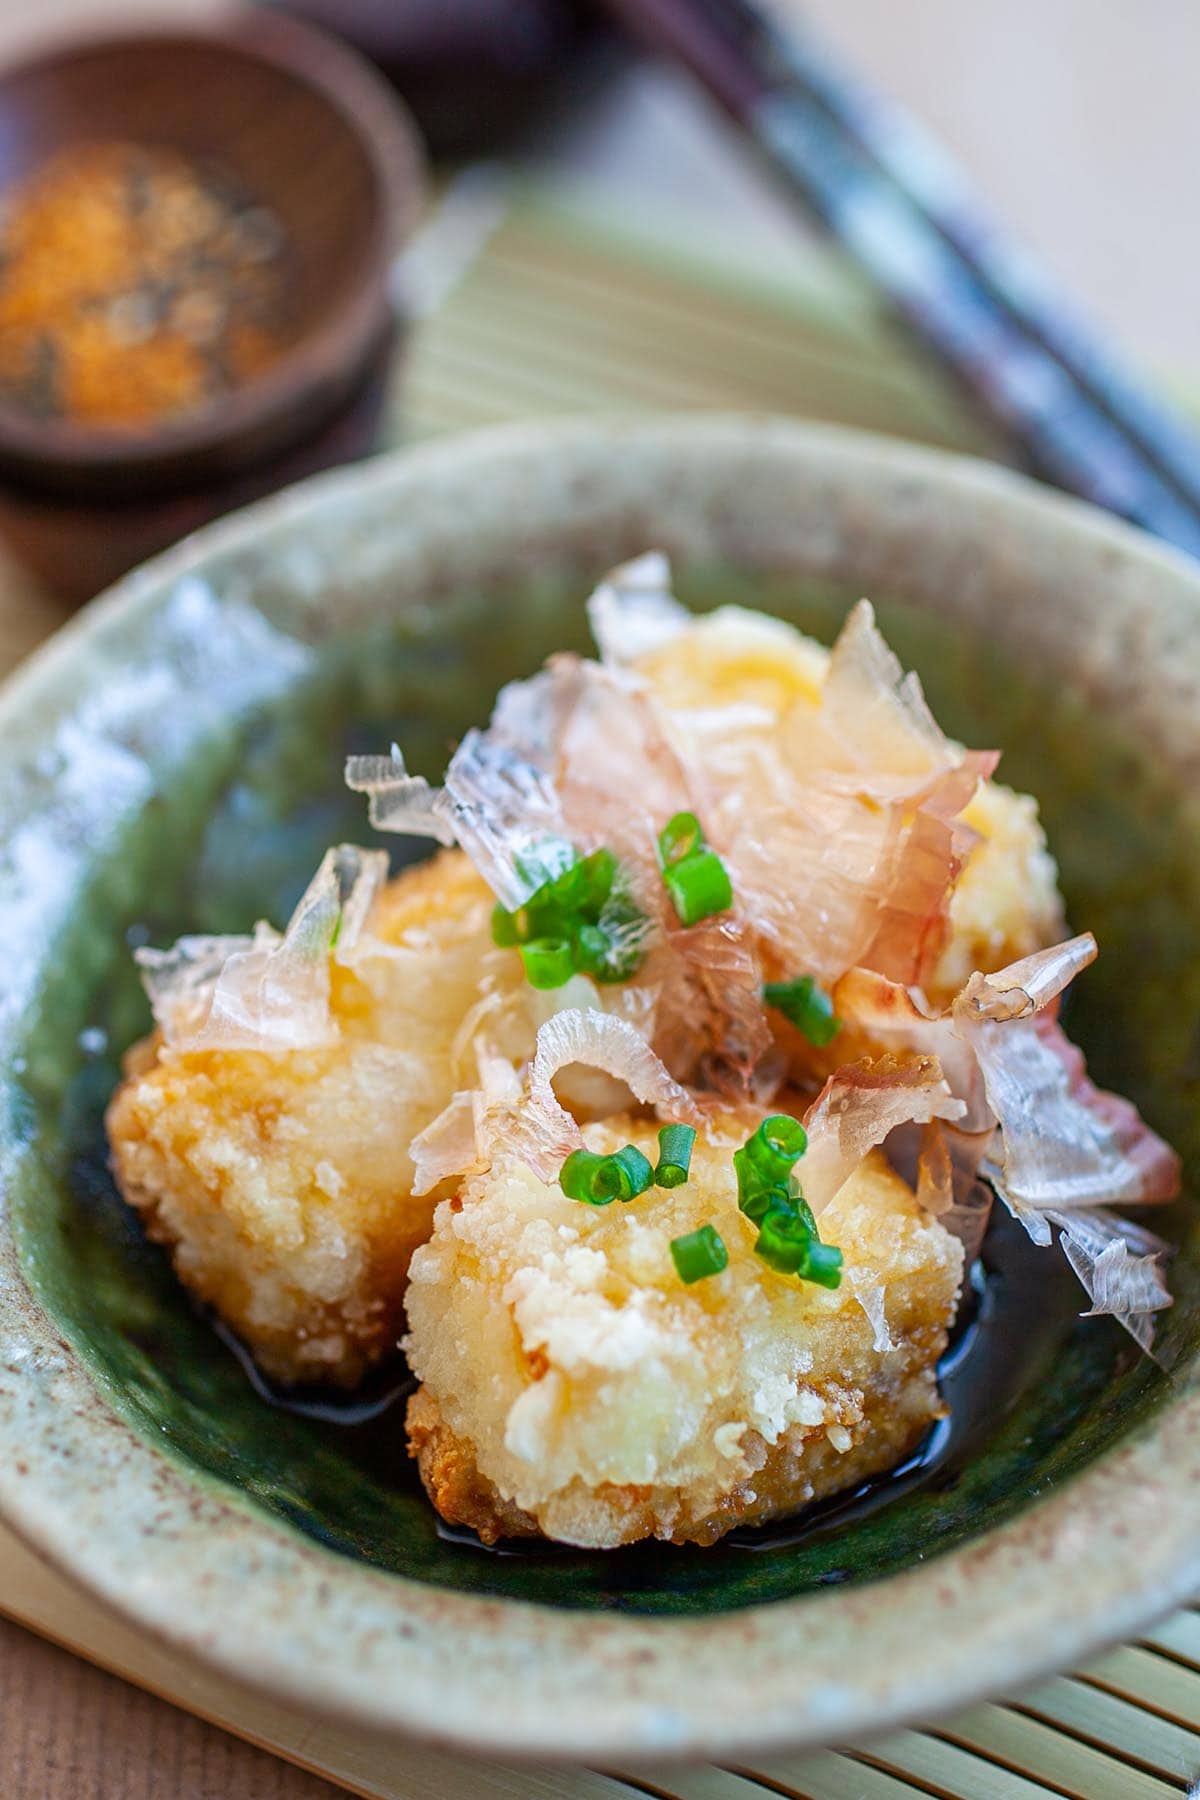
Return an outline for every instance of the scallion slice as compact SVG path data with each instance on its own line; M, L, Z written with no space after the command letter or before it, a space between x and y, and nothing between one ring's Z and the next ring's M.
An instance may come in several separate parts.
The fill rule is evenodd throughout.
M779 1273L794 1275L834 1290L840 1285L843 1258L841 1250L834 1246L824 1244L797 1213L790 1210L771 1209L764 1218L754 1247L757 1254Z
M596 1188L624 1202L631 1200L649 1189L653 1184L654 1175L653 1166L641 1151L631 1144L604 1158L595 1178Z
M760 1224L768 1212L774 1210L787 1210L792 1202L786 1186L760 1187L743 1183L742 1171L739 1167L739 1210L753 1223Z
M673 816L659 834L658 843L661 866L665 869L706 847L706 840L698 818L692 812L680 812Z
M751 1138L732 1156L737 1176L739 1210L760 1229L753 1249L767 1264L781 1274L792 1274L834 1290L841 1284L842 1251L821 1242L814 1216L791 1172L808 1144L803 1126L788 1114L766 1117Z
M663 880L681 924L690 926L711 915L727 910L733 902L732 884L720 857L708 847L700 822L694 813L680 812L672 817L658 835L658 848Z
M581 972L599 978L607 967L611 950L610 938L597 924L584 923L576 927L573 936L573 942L576 965Z
M712 1224L706 1223L697 1230L672 1239L669 1247L676 1270L683 1282L689 1285L724 1270L728 1264L728 1252L722 1239Z
M754 1247L756 1253L779 1273L796 1273L802 1261L806 1260L813 1233L789 1206L771 1206L761 1220L759 1234Z
M519 948L527 979L533 988L541 990L557 989L565 985L575 972L575 967L571 944L567 939L543 937L521 944Z
M814 1238L810 1245L806 1266L797 1272L802 1278L831 1290L837 1290L840 1285L844 1261L841 1249Z
M663 870L663 880L679 920L685 926L691 926L710 916L729 909L732 905L733 895L730 878L719 856L709 848L692 853Z
M604 984L624 981L634 974L644 959L648 921L629 895L628 881L614 852L604 846L582 858L572 848L550 839L547 846L518 866L529 875L548 871L547 878L521 907L510 912L499 904L492 910L492 939L499 947L520 949L531 986L543 988L561 987L577 970ZM546 945L554 945L554 958L547 959Z
M695 1129L685 1124L669 1124L659 1130L659 1159L654 1174L654 1182L659 1188L668 1189L683 1185L688 1179L691 1157L696 1135Z
M834 1014L831 1000L817 985L813 977L806 975L787 982L766 983L763 989L764 1002L779 1011L815 1046L823 1047L829 1044L841 1029L841 1022Z
M617 1197L614 1191L597 1191L597 1175L607 1159L599 1154L581 1148L568 1155L559 1174L559 1186L566 1197L594 1205L608 1205Z
M492 909L491 926L493 942L500 947L508 948L517 946L521 940L518 924L518 915L510 912L498 902Z
M566 1158L559 1175L559 1184L565 1196L593 1205L606 1206L615 1200L628 1201L649 1189L653 1182L653 1167L642 1152L630 1144L607 1156L585 1150L574 1151Z
M779 1186L786 1188L787 1178L795 1162L802 1156L807 1145L807 1136L801 1123L788 1115L772 1115L765 1118L743 1147L734 1153L733 1161L738 1177L740 1203L755 1196L765 1190Z

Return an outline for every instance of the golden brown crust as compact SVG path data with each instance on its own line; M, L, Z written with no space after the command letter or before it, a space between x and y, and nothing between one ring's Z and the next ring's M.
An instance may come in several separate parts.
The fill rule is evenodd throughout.
M333 967L331 1005L340 1036L332 1045L277 1054L227 1049L172 1050L157 1031L131 1048L106 1118L113 1168L124 1199L142 1215L149 1236L169 1246L180 1279L242 1338L268 1376L284 1382L325 1381L349 1387L396 1344L403 1327L403 1296L411 1253L429 1235L437 1194L413 1196L412 1138L445 1105L457 1084L450 1047L478 988L482 960L490 948L490 896L463 853L454 851L404 873L380 894L371 922L374 936L389 949L373 963Z
M331 1069L320 1052L283 1071L265 1057L214 1055L155 1063L128 1077L110 1104L107 1122L114 1173L125 1200L141 1214L148 1236L171 1249L177 1273L198 1299L214 1308L252 1350L265 1374L284 1382L320 1379L351 1387L396 1343L403 1327L403 1289L412 1252L428 1233L436 1197L413 1201L407 1172L380 1159L374 1181L351 1168L335 1196L321 1191L320 1180L337 1187L339 1156L336 1140L314 1145L296 1099L300 1089L350 1088L354 1071ZM386 1064L367 1073L381 1085L389 1073Z
M423 1385L409 1405L409 1444L430 1498L445 1519L470 1526L489 1542L511 1532L602 1549L653 1537L678 1543L710 1544L735 1526L776 1520L896 1465L942 1412L935 1377L961 1281L961 1246L920 1210L911 1191L879 1155L868 1158L822 1215L823 1235L844 1249L847 1270L836 1292L777 1275L754 1252L755 1231L740 1214L730 1145L744 1135L744 1121L712 1122L694 1145L689 1181L678 1189L649 1192L626 1211L580 1207L516 1162L471 1182L437 1213L433 1238L415 1255L407 1301L409 1362ZM719 1229L729 1257L727 1269L691 1287L681 1283L669 1251L671 1239L707 1221ZM649 1154L656 1142L653 1126L629 1117L586 1128L589 1147L602 1151L627 1140Z
M419 1472L428 1496L445 1522L472 1528L487 1545L506 1537L539 1536L537 1522L512 1503L504 1501L492 1483L482 1476L468 1447L448 1427L435 1400L421 1388L409 1400L406 1418L409 1454L417 1460Z
M743 1439L742 1450L753 1471L713 1507L698 1515L689 1510L686 1492L665 1495L645 1486L602 1484L590 1494L588 1503L619 1522L616 1540L627 1544L650 1535L677 1544L711 1545L734 1528L791 1517L816 1500L844 1491L897 1466L915 1449L934 1420L944 1414L930 1366L945 1347L946 1332L934 1332L927 1343L914 1343L905 1376L870 1395L847 1389L841 1410L852 1448L838 1452L831 1443L826 1430L792 1433L770 1448L755 1433ZM429 1500L446 1523L468 1526L488 1545L509 1537L541 1536L537 1521L501 1493L479 1470L472 1447L448 1425L435 1398L422 1387L409 1400L407 1415L408 1444Z

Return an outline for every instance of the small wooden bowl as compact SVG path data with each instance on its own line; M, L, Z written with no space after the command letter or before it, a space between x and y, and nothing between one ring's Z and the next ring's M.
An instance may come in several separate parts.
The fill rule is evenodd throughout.
M203 408L142 427L116 428L32 415L0 402L0 528L45 579L80 598L187 529L293 477L369 449L395 333L388 291L389 267L420 212L424 184L420 143L400 104L360 57L317 30L275 14L254 11L203 27L159 28L63 41L0 74L0 194L68 144L108 138L161 146L220 163L280 219L289 245L289 343L263 373Z

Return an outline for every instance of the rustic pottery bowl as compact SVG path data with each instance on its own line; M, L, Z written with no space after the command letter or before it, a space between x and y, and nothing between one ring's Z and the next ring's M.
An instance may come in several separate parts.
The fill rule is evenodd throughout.
M1078 1294L1041 1322L1017 1390L980 1420L969 1454L849 1527L767 1549L500 1556L440 1536L404 1458L396 1413L364 1431L270 1408L121 1208L106 1174L99 1122L121 1050L147 1023L129 945L284 914L327 841L367 835L359 805L338 784L342 752L398 739L430 774L501 682L584 635L582 600L599 570L648 546L665 547L694 606L736 596L830 634L850 600L868 591L902 655L920 668L945 725L976 744L1004 744L1008 778L1040 794L1075 923L1096 928L1105 952L1082 983L1072 1023L1100 1079L1129 1090L1196 1173L1200 1149L1200 570L1124 527L996 469L850 434L770 420L506 430L325 477L207 530L122 583L25 666L0 701L0 1511L31 1543L144 1628L260 1688L376 1734L421 1736L510 1757L608 1760L737 1755L848 1738L1013 1687L1132 1631L1200 1587L1200 1235L1187 1199L1169 1217L1177 1300L1153 1361L1134 1355L1110 1321L1077 1319Z

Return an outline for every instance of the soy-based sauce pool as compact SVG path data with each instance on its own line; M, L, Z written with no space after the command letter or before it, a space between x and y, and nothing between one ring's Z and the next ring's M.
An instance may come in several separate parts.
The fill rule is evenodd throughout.
M1062 1335L1064 1311L1078 1310L1077 1284L1060 1253L1035 1247L1021 1228L997 1206L980 1256L970 1273L948 1347L938 1365L939 1386L948 1410L908 1458L890 1472L814 1503L789 1519L731 1531L721 1541L722 1548L753 1554L784 1550L844 1531L917 1489L950 1482L1004 1420ZM271 1405L304 1418L337 1438L340 1449L382 1482L410 1491L417 1478L405 1451L404 1407L416 1384L401 1361L377 1373L355 1394L344 1398L324 1392L283 1392L267 1382L242 1345L218 1322L217 1332L236 1356L258 1396ZM538 1560L580 1555L578 1550L537 1539L510 1539L486 1546L473 1531L436 1520L438 1538L478 1554ZM604 1554L611 1560L638 1559L644 1551L637 1546Z

